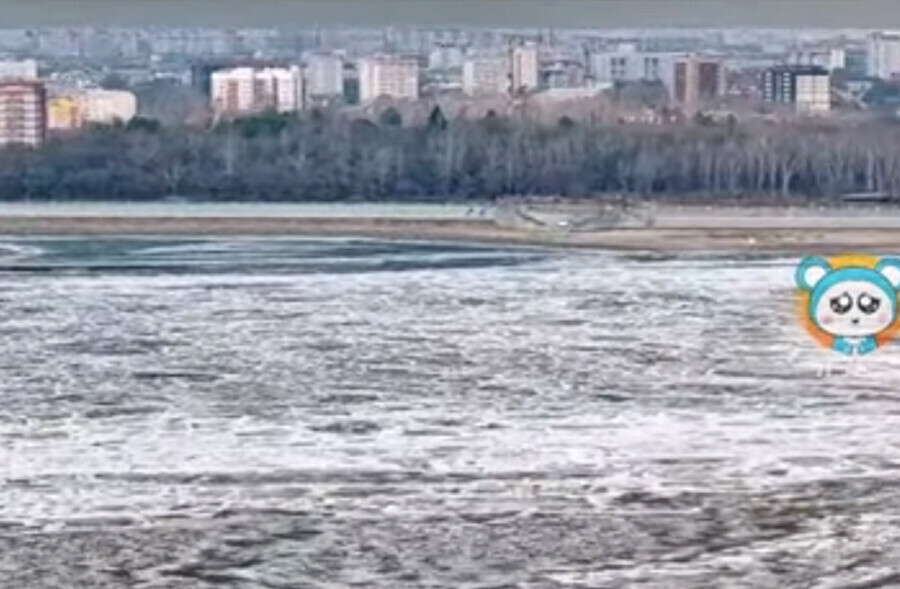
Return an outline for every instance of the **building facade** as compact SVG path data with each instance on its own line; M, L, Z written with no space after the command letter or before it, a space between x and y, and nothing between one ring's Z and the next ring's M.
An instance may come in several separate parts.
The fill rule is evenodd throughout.
M611 53L607 52L592 53L589 58L590 73L597 82L604 83L650 81L661 81L665 83L670 82L673 65L677 56L670 53L653 53L633 51L620 51Z
M0 146L20 145L34 147L39 146L46 139L47 123L46 111L47 97L46 90L42 82L30 81L0 81Z
M80 128L89 123L111 124L117 122L127 123L137 115L137 98L132 92L115 90L92 89L79 92L56 96L49 100L47 109L48 117L47 125L50 130L70 130Z
M862 47L849 47L844 50L844 68L847 74L853 78L861 78L867 76L869 67L868 60L868 51Z
M801 74L796 77L795 106L798 112L802 114L823 114L831 111L831 75L827 72L823 72Z
M690 54L688 57L677 60L674 65L673 97L676 102L690 109L700 108L713 102L724 95L725 81L725 68L719 60Z
M118 121L126 123L137 115L137 96L130 91L93 89L82 93L80 97L85 121L91 123L101 123L108 124Z
M360 60L358 65L359 79L359 96L362 103L370 102L382 97L397 99L417 100L419 96L419 62L414 58L396 55L378 55Z
M344 61L340 55L332 53L317 53L309 56L307 60L306 71L306 91L308 96L318 98L328 98L344 95Z
M867 43L867 75L882 79L889 79L900 73L900 32L876 32L869 37Z
M272 111L283 113L300 111L304 106L303 74L299 65L288 68L258 68L244 67L217 71L212 74L211 85L211 101L214 112L220 115L231 116Z
M254 111L255 106L254 94L256 89L255 82L255 73L254 69L247 67L219 70L212 73L210 81L210 95L211 105L214 111L219 114L235 115Z
M485 96L500 95L509 93L511 87L509 59L504 57L474 57L466 60L463 65L462 86L463 92L470 96Z
M532 44L514 46L512 50L511 55L511 88L514 93L525 91L532 91L538 89L540 80L540 68L538 48Z
M811 114L828 112L831 107L831 83L829 71L824 66L785 65L771 68L764 72L762 81L763 97L766 102L773 104L780 104L793 105L798 112Z
M70 95L64 95L49 99L47 107L47 114L48 120L47 125L49 130L71 130L79 128L83 125L83 118L78 99Z

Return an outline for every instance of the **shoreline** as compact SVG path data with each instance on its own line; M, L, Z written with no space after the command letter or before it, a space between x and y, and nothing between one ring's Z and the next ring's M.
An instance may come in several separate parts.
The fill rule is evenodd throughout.
M784 217L755 216L755 226L741 227L741 222L729 223L725 218L715 217L717 227L652 227L569 233L497 226L492 220L480 219L463 220L425 219L273 217L149 216L108 215L102 216L39 215L19 216L0 214L0 235L9 238L65 237L147 237L154 236L196 238L234 237L259 238L347 238L478 243L489 245L527 246L632 251L676 252L727 251L743 252L836 254L851 251L900 251L900 228L868 228L857 226L819 228L782 228Z

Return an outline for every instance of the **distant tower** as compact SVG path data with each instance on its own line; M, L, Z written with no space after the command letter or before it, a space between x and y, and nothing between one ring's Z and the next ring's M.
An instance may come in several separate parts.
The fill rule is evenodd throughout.
M537 47L533 44L519 44L512 49L510 59L512 87L513 94L522 91L528 91L537 89L539 85L539 64Z

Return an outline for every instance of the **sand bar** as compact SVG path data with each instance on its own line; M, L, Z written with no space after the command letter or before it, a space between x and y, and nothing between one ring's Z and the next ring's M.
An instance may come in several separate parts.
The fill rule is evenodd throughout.
M0 204L0 234L8 236L164 236L333 237L337 236L413 240L431 240L613 249L669 251L769 251L836 253L847 251L900 252L900 209L800 209L716 207L659 207L652 227L581 232L540 228L498 226L493 220L489 206L448 205L266 205L126 204L89 203L85 204Z

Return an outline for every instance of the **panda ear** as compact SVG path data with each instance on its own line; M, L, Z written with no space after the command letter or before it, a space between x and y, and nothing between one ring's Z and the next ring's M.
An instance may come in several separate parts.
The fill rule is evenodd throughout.
M900 259L894 258L882 258L876 266L876 270L882 274L890 283L894 289L900 289Z
M809 291L813 290L818 282L832 270L830 263L825 258L814 257L810 257L802 260L796 271L795 277L798 287L804 290Z

